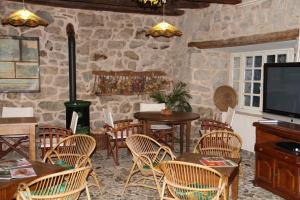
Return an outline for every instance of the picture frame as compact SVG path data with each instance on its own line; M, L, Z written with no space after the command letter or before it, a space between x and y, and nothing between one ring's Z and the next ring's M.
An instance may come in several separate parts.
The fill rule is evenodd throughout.
M17 92L15 93L28 92L40 92L40 71L39 64L40 66L39 55L39 38L35 37L11 36L0 36L0 92L2 93Z

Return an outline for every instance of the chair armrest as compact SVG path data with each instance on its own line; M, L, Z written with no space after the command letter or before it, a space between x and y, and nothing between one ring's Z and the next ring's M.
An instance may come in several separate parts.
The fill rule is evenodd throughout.
M164 160L167 155L169 155L171 159L172 160L176 159L176 156L175 156L170 148L166 146L160 146L156 153L156 156L155 154L154 159L159 161L160 162ZM157 157L161 156L160 157L160 158ZM161 153L162 152L164 153Z
M45 163L47 162L47 160L52 164L54 164L55 163L52 158L54 157L58 159L60 159L60 155L59 154L56 150L52 149L50 150L48 150L45 155L42 161ZM53 156L54 155L56 156Z

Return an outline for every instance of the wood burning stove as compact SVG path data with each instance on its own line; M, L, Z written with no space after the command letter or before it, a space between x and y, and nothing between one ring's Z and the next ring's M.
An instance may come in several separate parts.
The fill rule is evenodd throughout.
M66 110L66 127L69 128L70 126L73 111L77 112L78 114L78 121L76 131L76 133L80 133L89 134L90 132L90 126L89 107L91 103L91 102L88 101L76 100L76 50L75 33L73 25L69 23L67 26L66 31L68 36L68 40L69 62L69 101L65 102Z

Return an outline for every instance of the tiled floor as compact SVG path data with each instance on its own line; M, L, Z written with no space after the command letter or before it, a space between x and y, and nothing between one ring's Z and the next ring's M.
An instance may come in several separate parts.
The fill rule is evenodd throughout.
M140 188L131 188L123 195L122 193L124 185L132 163L131 160L131 156L126 150L122 152L120 162L120 166L115 167L112 159L107 159L106 151L97 151L93 156L93 161L95 170L103 184L103 185L100 191L97 188L93 187L89 190L91 190L92 199L99 200L146 200L159 199L157 191ZM254 154L247 152L242 152L243 177L240 178L239 183L239 199L248 200L280 200L283 199L259 187L254 187L252 183L254 176L254 160L255 162ZM86 199L85 194L82 194L80 199L82 200Z

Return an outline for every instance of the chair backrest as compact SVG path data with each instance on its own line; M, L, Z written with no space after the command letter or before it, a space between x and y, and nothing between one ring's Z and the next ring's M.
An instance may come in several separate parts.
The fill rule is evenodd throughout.
M76 131L78 121L78 117L79 117L77 112L73 111L72 116L70 127L70 131L71 129L74 134L76 133Z
M225 185L225 182L221 174L217 171L209 167L198 164L191 163L178 161L166 161L161 164L161 168L165 176L164 181L168 188L171 194L177 199L187 200L194 199L208 199L217 200L222 193Z
M164 109L165 109L166 105L165 107L165 103L140 103L140 110L141 112L154 111L160 111Z
M75 166L77 164L78 158L82 157L83 155L89 158L95 149L96 145L96 140L92 137L88 135L78 134L75 135L72 135L65 138L61 139L61 141L54 146L53 149L49 150L49 153L47 152L44 159L43 159L45 163L49 160L55 161L55 159L58 159L63 161L67 164L71 166ZM53 158L52 152L56 152L53 154L58 154L59 158Z
M194 153L201 153L202 155L213 156L221 156L229 158L239 158L240 156L240 152L242 144L242 140L240 136L238 134L231 131L218 129L220 130L213 130L205 134L199 139L198 143L195 147L194 149Z
M87 178L90 172L91 168L89 166L85 167L68 170L44 176L36 179L26 184L26 183L21 184L18 190L17 195L17 199L26 200L58 199L61 200L71 200L69 199L75 200L79 198L81 191L87 187Z
M224 130L233 131L233 130L229 124L218 121L210 119L201 119L200 121L201 125L200 130L200 136L204 135L204 134L208 133L213 130L220 130L218 129Z
M150 166L150 161L151 163L152 164L158 164L162 161L168 159L174 159L175 157L171 151L168 147L162 145L152 138L148 136L140 134L132 134L126 138L126 142L127 146L131 152L135 161L138 161L137 164L140 170L143 171L145 165Z
M103 109L103 112L104 122L111 127L114 128L114 123L113 119L112 114L109 110L108 112L108 109Z
M232 126L233 119L235 114L235 109L230 107L229 105L227 112L223 113L222 114L222 122L228 124L230 126Z
M34 115L33 108L31 107L3 107L2 110L2 117L8 117L6 118L15 117L33 117Z

